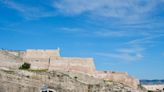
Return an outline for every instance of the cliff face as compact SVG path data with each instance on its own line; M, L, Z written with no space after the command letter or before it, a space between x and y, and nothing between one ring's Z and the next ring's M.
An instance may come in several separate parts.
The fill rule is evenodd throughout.
M134 89L128 86L121 83L109 81L106 81L94 78L90 76L82 74L69 72L56 71L50 72L41 72L43 73L25 71L21 70L12 71L10 70L0 70L0 92L40 92L40 91L45 89L49 89L54 90L51 92L144 92L138 89Z

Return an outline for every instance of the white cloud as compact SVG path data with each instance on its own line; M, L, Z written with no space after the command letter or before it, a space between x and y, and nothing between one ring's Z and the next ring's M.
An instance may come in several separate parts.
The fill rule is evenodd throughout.
M145 49L141 48L125 48L121 49L118 49L117 52L126 53L138 53L143 51Z
M150 14L158 4L159 3L164 1L160 0L143 0L145 1L139 0L60 0L50 1L52 0L43 1L41 2L49 3L45 6L43 5L37 6L40 4L35 5L31 6L33 5L24 4L16 2L9 0L3 0L0 2L2 2L8 6L8 7L13 9L16 10L21 13L27 18L37 18L44 17L55 16L61 13L62 14L73 15L88 14L92 17L99 16L97 17L117 18L128 21L131 20L138 20L143 18L147 15L151 15ZM47 6L49 7L51 7L51 9L48 9ZM49 1L51 2L48 2Z
M116 36L114 37L121 36L129 36L129 33L126 31L112 31L108 30L110 31L100 31L94 32L94 34L100 36L105 37Z
M85 13L89 13L89 14L98 16L107 17L114 17L123 19L128 20L126 19L130 20L139 19L150 12L154 10L154 8L158 1L159 3L160 1L152 0L143 1L139 0L61 0L59 1L54 3L54 7L58 9L59 9L59 11L65 14L73 15L77 15Z
M43 17L47 17L56 15L54 11L49 11L43 7L33 6L28 5L14 2L15 1L7 0L2 0L4 1L0 1L3 2L6 6L7 4L7 7L17 11L21 13L26 19L33 19Z
M163 33L159 34L160 33L156 34L154 33L155 34L152 33L147 36L145 36L142 38L137 39L129 41L127 44L135 46L138 45L148 44L152 44L153 43L154 44L158 38L159 40L160 37L164 37L164 34Z
M112 58L122 61L139 61L144 57L143 54L142 55L144 49L142 48L135 48L129 49L125 48L123 49L119 49L113 53L98 53L96 54L103 57L110 58L108 59Z
M67 32L74 33L79 32L77 33L82 32L84 31L84 30L80 28L76 28L72 27L73 28L67 27L63 27L56 29L59 30Z
M141 36L146 36L150 34L149 32L143 31L138 30L140 31L134 31L132 30L128 31L125 29L120 31L116 30L106 30L100 29L99 31L95 31L94 34L98 36L107 37L111 37L109 36L114 37L112 36L117 37L122 37L123 36L130 37L134 36L132 37ZM125 30L126 30L126 31L125 32Z

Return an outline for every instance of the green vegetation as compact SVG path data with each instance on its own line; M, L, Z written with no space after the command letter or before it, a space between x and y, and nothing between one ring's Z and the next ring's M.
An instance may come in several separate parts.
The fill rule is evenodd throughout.
M47 69L42 69L38 70L30 69L27 71L34 72L38 72L36 73L43 72L47 72L49 70Z
M77 79L79 77L76 76L73 78Z
M24 65L23 63L19 69L26 70L30 69L31 64L25 62Z
M43 72L47 72L49 70L47 69L40 69L34 70L36 69L30 69L31 64L25 62L25 63L22 64L19 68L19 69L24 70L26 70L32 72L38 72L36 73Z

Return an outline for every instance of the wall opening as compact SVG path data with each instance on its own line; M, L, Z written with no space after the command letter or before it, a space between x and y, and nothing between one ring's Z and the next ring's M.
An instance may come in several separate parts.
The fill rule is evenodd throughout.
M42 92L57 92L55 90L51 89L47 89L45 90L40 91Z

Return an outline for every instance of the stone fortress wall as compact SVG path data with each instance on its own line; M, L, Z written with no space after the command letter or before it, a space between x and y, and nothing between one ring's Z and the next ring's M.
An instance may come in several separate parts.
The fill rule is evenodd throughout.
M95 71L95 67L93 61L93 59L91 58L78 58L62 57L53 57L49 59L51 60L49 70L62 70L60 69L67 71L71 71L85 73L93 75Z
M5 67L10 68L15 68L16 69L17 68L23 63L21 58L19 58L18 52L12 51L0 50L0 67L3 68L7 68Z
M26 50L23 54L22 52L21 56L22 57L24 62L27 62L31 64L31 69L48 69L50 65L50 58L53 57L60 57L59 49L55 50L37 50L30 49Z
M36 58L49 58L53 56L58 57L60 57L60 50L59 49L53 50L37 50L29 49L25 51L23 58L29 58L27 59Z
M21 56L22 57L24 62L27 62L31 64L31 69L47 69L51 71L54 70L58 70L73 71L80 72L90 74L94 75L93 74L95 70L95 67L93 61L93 59L91 58L85 58L69 57L61 57L60 54L60 50L58 49L56 50L28 50L24 52Z
M136 79L130 76L126 73L122 73L106 71L97 71L94 64L93 58L87 58L69 57L61 57L60 55L60 51L59 49L53 50L35 50L29 49L31 50L28 50L21 52L8 51L8 53L16 56L21 58L23 62L27 62L31 64L31 69L48 69L49 71L58 70L70 71L75 72L87 74L93 76L97 78L100 78L105 80L114 81L127 84L128 85L137 88L138 84L139 86L139 81Z

